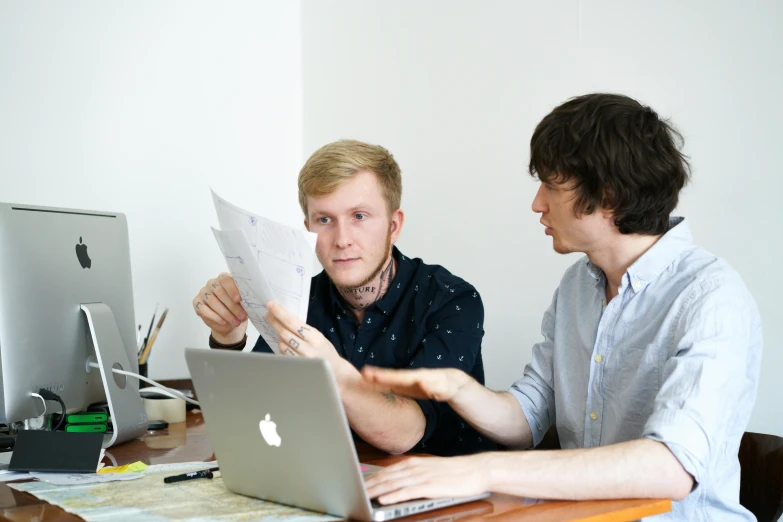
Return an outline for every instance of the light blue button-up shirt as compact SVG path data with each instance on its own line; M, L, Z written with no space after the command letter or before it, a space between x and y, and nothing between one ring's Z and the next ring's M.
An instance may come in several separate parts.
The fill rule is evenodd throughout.
M673 511L654 520L723 521L756 520L739 502L740 468L738 458L739 445L756 397L762 349L761 323L757 307L739 275L726 263L693 243L687 220L673 217L668 231L624 273L618 295L606 304L604 273L584 257L567 270L541 323L544 340L534 346L531 363L510 390L522 407L537 445L551 426L555 423L562 448L591 448L645 437L664 443L695 480L695 488L684 500L673 503Z

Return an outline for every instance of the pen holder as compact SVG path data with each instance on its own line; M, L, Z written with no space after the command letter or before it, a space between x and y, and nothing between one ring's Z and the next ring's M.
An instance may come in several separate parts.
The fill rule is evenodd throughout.
M143 376L144 377L148 377L148 363L143 363L145 364L139 364L139 375Z

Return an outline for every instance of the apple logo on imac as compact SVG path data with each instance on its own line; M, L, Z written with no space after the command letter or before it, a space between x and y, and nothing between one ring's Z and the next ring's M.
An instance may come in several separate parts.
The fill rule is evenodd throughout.
M77 257L82 268L91 268L91 260L87 252L87 245L82 243L82 236L79 239L79 244L77 244L75 248Z
M281 439L276 430L276 424L270 420L270 414L267 413L264 420L260 420L259 427L260 431L263 438L268 445L278 447L281 445Z

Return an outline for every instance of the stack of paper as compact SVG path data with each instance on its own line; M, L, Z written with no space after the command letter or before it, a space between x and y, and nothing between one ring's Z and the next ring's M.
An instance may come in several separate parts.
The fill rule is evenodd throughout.
M8 471L8 466L13 453L9 451L7 452L0 453L0 482L8 482L18 480L25 480L30 478L29 473L23 472L14 472Z
M272 299L306 322L309 303L310 283L314 274L316 234L286 226L240 208L219 197L213 190L212 194L221 230L213 228L213 232L242 298L241 304L248 314L249 319L270 347L278 353L278 336L264 318L267 311L265 303ZM250 342L246 350L252 349Z

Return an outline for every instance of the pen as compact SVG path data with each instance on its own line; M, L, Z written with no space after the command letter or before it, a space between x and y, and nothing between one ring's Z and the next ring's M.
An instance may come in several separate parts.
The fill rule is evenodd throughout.
M196 471L178 475L166 477L164 479L164 483L171 483L183 481L200 478L204 478L213 479L213 472L219 470L219 468L213 468L211 469Z
M155 328L143 349L139 358L139 364L146 364L150 354L152 347L167 316L169 309L165 308Z
M152 332L153 327L159 304L160 303L156 303L155 311L154 312L152 318L150 322L149 329L147 335L143 340L139 349L138 355L140 360L142 351L143 351L150 336ZM138 361L141 363L141 360Z

